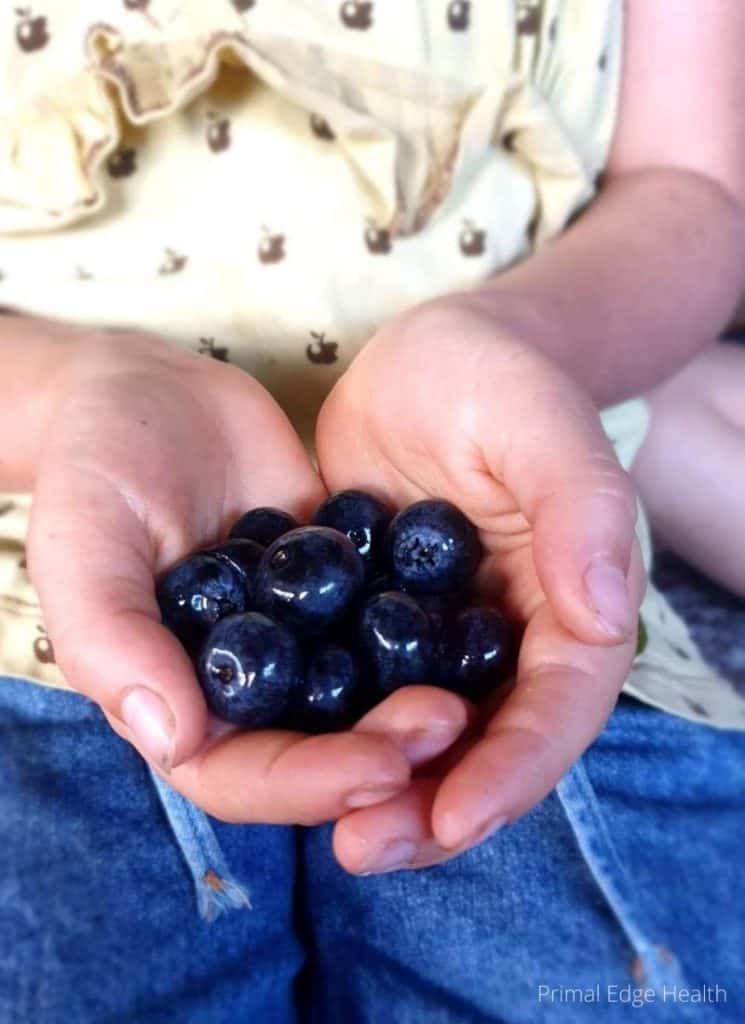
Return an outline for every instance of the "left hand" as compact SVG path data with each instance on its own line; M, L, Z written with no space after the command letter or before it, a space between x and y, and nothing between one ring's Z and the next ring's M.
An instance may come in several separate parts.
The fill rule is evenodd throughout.
M376 806L346 814L336 823L333 848L342 866L356 873L438 863L478 843L502 824L511 823L541 801L600 732L613 709L635 653L637 615L646 583L635 530L636 498L630 480L618 462L591 401L562 370L466 295L432 301L385 326L365 347L327 399L319 417L316 441L322 477L330 491L356 486L379 493L397 508L425 497L444 497L459 507L479 529L485 556L479 575L480 589L524 629L514 687L502 698L476 711L477 725L447 755L422 768L404 793ZM422 687L410 690L422 714ZM406 701L408 690L395 694L399 706ZM363 720L355 728L362 731L375 724Z

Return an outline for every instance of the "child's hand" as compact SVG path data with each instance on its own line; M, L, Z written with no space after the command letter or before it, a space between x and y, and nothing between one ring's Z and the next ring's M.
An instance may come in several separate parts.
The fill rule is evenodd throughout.
M160 622L152 578L192 549L214 542L244 509L261 504L280 505L303 517L324 497L323 487L287 419L265 390L238 368L186 353L153 338L83 334L70 339L70 329L48 324L42 344L53 334L67 348L54 384L44 441L37 459L28 558L60 669L72 686L101 705L113 727L161 771L175 765L169 779L175 787L214 815L234 821L317 822L390 795L408 784L409 770L405 744L382 736L374 718L369 731L311 738L283 731L241 733L213 728L208 740L208 719L202 695L185 652ZM394 709L396 723L379 711L389 733L408 719ZM17 321L16 332L29 332L29 346L40 327ZM456 699L444 693L444 705L464 721Z
M336 855L350 871L380 870L387 864L431 865L475 843L502 822L513 822L542 799L599 733L614 705L634 655L637 615L646 582L634 530L636 503L631 483L617 461L592 404L562 371L463 296L428 304L390 324L367 345L329 397L318 420L317 447L323 479L330 490L357 486L379 491L398 506L429 495L452 500L479 528L487 555L481 579L482 590L525 626L515 687L484 726L484 734L466 742L402 794L378 806L349 814L336 825Z

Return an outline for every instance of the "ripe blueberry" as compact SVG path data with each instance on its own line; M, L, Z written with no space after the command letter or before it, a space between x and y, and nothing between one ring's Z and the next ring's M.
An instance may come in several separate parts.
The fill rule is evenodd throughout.
M399 587L413 593L434 594L457 593L470 581L477 567L480 554L478 538L474 526L453 504L439 500L426 500L415 503L399 513L392 521L386 535L386 551L389 568Z
M305 685L300 694L295 713L295 721L298 728L311 733L325 732L346 727L354 721L358 711L361 684L359 669L354 655L348 649L335 645L327 645L316 650L310 657L306 668Z
M208 553L197 553L186 558L171 569L158 583L156 593L163 622L176 636L191 654L195 654L214 624L226 616L247 610L248 596L245 583L245 574L230 561Z
M425 684L431 682L434 668L434 643L432 626L427 615L410 595L398 592L390 591L371 598L364 607L359 626L359 642L361 651L374 682L381 691L389 692L408 684Z
M298 526L297 521L288 513L272 507L260 507L247 512L234 524L229 533L230 539L245 539L252 540L265 547L272 543L279 537Z
M496 609L488 607L469 607L460 611L451 619L445 621L441 629L438 646L438 676L440 685L474 701L482 699L504 681L511 666L512 646L512 635L509 623Z
M391 517L389 511L381 501L369 494L356 490L347 490L332 495L318 508L313 518L314 524L333 528L345 534L352 542L365 562L368 574L374 573L382 562L382 550L385 533Z
M302 685L302 658L298 643L287 629L261 614L249 612L230 616L217 623L208 636L198 660L197 674L209 707L219 717L238 726L257 728L283 725Z
M290 531L267 548L258 567L255 590L255 600L258 608L300 634L318 634L339 624L352 605L364 581L364 563L350 540L338 531L319 526L306 526Z
M264 548L254 541L243 539L231 539L205 550L204 552L230 564L243 576L249 602L252 596L256 573Z

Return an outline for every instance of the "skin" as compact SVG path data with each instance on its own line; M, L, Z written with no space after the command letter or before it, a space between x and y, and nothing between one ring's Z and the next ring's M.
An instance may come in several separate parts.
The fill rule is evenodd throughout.
M0 433L8 441L0 462L0 487L35 492L27 556L59 665L72 686L101 704L111 724L184 794L216 817L235 822L311 823L335 819L335 855L350 872L429 864L451 857L534 807L602 729L631 664L644 579L634 532L635 493L600 427L596 408L657 387L691 365L690 389L697 391L695 364L735 307L745 252L743 104L745 91L739 41L745 37L745 11L733 0L711 0L702 18L699 0L628 0L622 110L604 190L585 217L537 256L467 295L444 296L383 326L328 397L319 419L317 441L322 479L317 476L282 412L260 386L234 367L189 355L151 337L93 332L44 321L0 317L0 341L4 355ZM476 710L452 694L421 686L398 691L345 734L310 738L280 731L240 735L210 722L187 660L158 620L152 577L188 551L213 541L251 505L280 505L303 519L331 488L369 487L398 505L430 494L452 499L477 523L488 557L480 578L483 591L502 602L525 629L515 686L499 706ZM625 593L615 633L594 612L583 583L587 566L598 562L617 567ZM125 723L124 698L140 685L172 731L172 743L156 745L153 730L138 738ZM657 453L662 462L678 457L680 435ZM264 438L259 451L244 442L253 433ZM706 125L691 147L691 124Z

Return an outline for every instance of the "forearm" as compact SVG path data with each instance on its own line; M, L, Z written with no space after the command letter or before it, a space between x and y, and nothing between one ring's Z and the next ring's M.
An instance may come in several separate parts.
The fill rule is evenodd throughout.
M45 321L0 314L0 482L0 490L30 490L33 485L39 453L54 409L57 379L71 340L63 331L49 332Z
M493 311L499 323L515 330L568 371L602 407L646 391L688 361L727 324L742 290L745 262L745 216L741 207L721 188L701 175L661 169L623 176L610 183L590 209L569 231L529 260L489 281L476 294L476 301Z

